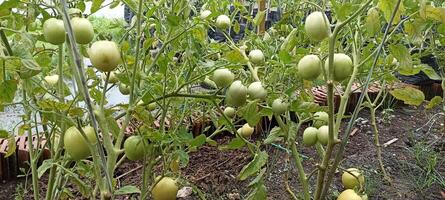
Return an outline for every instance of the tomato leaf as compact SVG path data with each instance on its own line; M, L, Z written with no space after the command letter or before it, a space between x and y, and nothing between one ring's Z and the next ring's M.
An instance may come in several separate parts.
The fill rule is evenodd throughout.
M220 150L231 150L238 149L244 146L245 144L245 143L241 138L237 137L233 139L226 145L222 145L217 148Z
M250 176L254 174L260 170L266 163L268 158L268 155L265 151L261 151L259 154L255 154L254 158L251 162L244 166L238 176L238 177L240 180L244 180L248 178Z
M0 138L7 138L9 136L9 132L5 130L0 130Z
M438 96L433 97L431 100L430 100L426 106L426 109L431 109L442 103L442 97Z
M136 193L138 194L142 192L135 186L131 185L127 185L125 186L121 188L120 188L114 192L114 195L121 195L132 194Z
M356 6L355 6L351 3L338 3L337 1L333 0L329 1L331 2L335 11L336 15L337 18L341 21L342 21L346 20L349 15L354 11Z
M179 16L173 15L168 15L167 18L167 22L169 26L175 27L179 25L180 21L181 21Z
M262 180L261 182L257 184L255 188L249 193L249 196L245 199L250 200L266 200L267 198L267 191L265 186Z
M91 9L91 13L94 13L99 10L101 6L104 1L105 0L93 0L92 6Z
M261 184L262 182L263 177L266 171L266 168L262 168L260 172L248 185L250 187L254 186L258 184Z
M422 91L419 90L411 87L404 87L406 88L396 89L390 91L391 95L395 97L395 98L399 100L404 101L405 104L419 106L425 99L425 97Z
M16 150L16 143L15 138L16 137L12 136L8 138L8 149L6 155L5 153L5 158L11 156Z
M368 12L366 19L365 25L367 34L371 36L373 36L377 34L381 31L380 17L378 9L374 8L371 8Z
M254 126L260 121L261 117L258 113L257 108L257 101L253 101L249 103L248 103L241 111L243 119L245 119L250 126Z
M206 140L206 136L204 134L200 134L199 136L194 138L194 139L189 142L189 147L192 148L197 148L203 145L204 143L205 145Z
M421 66L420 64L421 71L423 71L430 79L435 80L441 80L441 78L432 67L428 65L422 64Z
M285 134L284 133L281 129L280 127L273 127L266 139L264 140L264 144L269 144L280 141L284 138L281 137Z
M254 25L257 26L264 20L266 12L265 11L265 10L258 12L255 17L253 21Z
M52 166L53 162L53 160L51 159L46 159L48 160L44 160L40 166L39 166L37 170L38 174L38 178L40 179L45 172Z
M445 8L441 8L439 7L437 8L430 5L426 5L420 12L421 17L425 19L432 19L438 21L442 23L445 23Z
M228 52L225 55L225 57L229 62L234 63L246 63L246 61L241 53L237 50L232 50Z
M397 3L397 0L379 0L378 5L377 5L379 9L383 11L384 17L387 23L389 21ZM401 2L393 21L393 24L396 24L400 22L400 18L405 10L403 3L403 1Z
M8 80L1 83L0 84L0 102L5 103L10 103L13 101L17 88L18 81L12 80Z
M413 68L412 58L409 52L408 48L401 44L398 44L394 45L390 45L389 48L392 55L398 60L400 64L399 68L399 72L403 75L412 75L414 69Z

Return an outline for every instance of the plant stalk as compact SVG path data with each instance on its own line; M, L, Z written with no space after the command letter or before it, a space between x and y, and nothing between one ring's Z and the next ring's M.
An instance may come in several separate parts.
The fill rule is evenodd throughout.
M342 157L351 131L354 123L358 115L361 106L357 106L354 110L349 123L344 133L344 137L335 157L335 158L329 173L334 175L336 169L339 164ZM398 0L387 26L380 45L378 46L378 50L375 56L373 64L370 69L363 88L362 87L362 91L367 91L371 80L374 68L377 64L378 58L383 48L383 46L386 41L389 31L391 25L401 3L401 0ZM359 98L357 105L361 105L365 96L366 92L362 92ZM334 176L329 176L326 181L326 185L330 184ZM321 196L325 196L329 188L325 187L323 191Z

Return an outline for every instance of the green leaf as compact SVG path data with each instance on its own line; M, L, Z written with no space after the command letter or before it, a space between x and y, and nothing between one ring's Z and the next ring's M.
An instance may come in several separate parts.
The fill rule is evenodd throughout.
M74 117L82 117L84 114L83 109L76 107L75 108L71 108L68 113L69 116Z
M383 11L384 17L387 23L388 22L390 21L391 15L394 10L397 3L397 0L379 0L378 5L377 5L379 9ZM405 10L403 3L403 1L402 0L393 21L393 24L396 24L400 22L400 19L403 14L403 13Z
M395 45L390 45L389 48L392 55L399 61L400 65L399 72L403 75L407 75L410 73L412 73L413 67L413 65L411 55L409 52L408 48L401 44L397 44Z
M419 106L425 99L425 97L422 91L419 90L411 87L404 87L406 88L399 89L395 89L391 91L390 92L392 96L399 100L404 101L405 104Z
M24 79L30 78L36 75L41 72L41 69L38 63L32 59L21 59L22 67L21 65L20 72L20 77Z
M53 160L51 159L46 159L48 160L44 160L40 166L39 166L37 170L38 174L38 178L40 179L45 172L52 166L53 162Z
M19 127L18 132L18 136L20 136L24 135L27 130L30 130L30 125L28 124L24 124L20 126Z
M264 144L269 144L280 141L284 138L281 137L284 136L284 132L282 131L280 127L273 127L266 139L264 140Z
M93 0L92 6L91 9L91 13L94 13L100 9L102 4L104 1L105 0Z
M96 88L91 88L90 91L90 95L92 99L96 102L100 102L102 98L102 92L100 91ZM106 98L105 100L105 104L107 104Z
M257 100L249 103L242 109L242 115L243 119L245 119L250 126L254 126L260 121L261 117L258 113L257 108L257 102L258 102Z
M278 55L279 59L284 63L282 64L289 64L292 60L292 56L291 56L289 51L286 51L282 50L284 51L279 51Z
M266 200L267 198L267 191L265 186L263 182L260 183L262 184L257 184L256 188L250 192L248 198L247 196L246 200Z
M106 116L106 121L108 124L109 131L111 131L112 135L116 137L119 135L120 129L116 121L113 116L109 115L111 116Z
M245 143L241 138L237 137L233 139L226 145L222 145L217 148L220 150L231 150L238 149L244 146L245 144Z
M244 180L248 178L250 176L258 172L266 163L268 158L268 154L264 151L262 151L258 154L255 154L254 159L249 163L243 167L238 177L240 180Z
M167 21L168 25L174 27L178 26L181 20L179 16L173 15L168 15L167 17Z
M123 195L132 194L136 193L139 194L142 192L135 186L131 185L127 185L119 189L114 192L115 195Z
M14 80L9 80L2 82L0 85L0 102L5 103L11 103L13 100L15 96L16 90L17 92L17 87L18 81Z
M229 62L234 63L246 63L246 60L245 60L243 55L237 50L230 50L232 51L228 51L225 55L225 57Z
M435 80L440 80L442 79L431 66L423 64L421 66L421 71L423 71L430 79Z
M431 100L430 100L426 106L426 109L431 109L442 103L442 97L438 96L433 97Z
M5 1L0 4L0 16L4 16L9 14L10 13L10 9L13 8L17 7L19 5L20 1L18 0L8 0L10 1Z
M257 26L264 20L266 12L265 11L265 10L258 12L253 21L254 25Z
M194 147L196 148L202 146L204 143L205 145L206 140L206 136L204 134L200 134L200 135L189 142L189 147L193 148Z
M239 33L241 28L239 22L237 21L235 21L232 29L237 35Z
M263 177L266 171L266 168L262 168L260 172L255 179L252 180L248 185L248 187L251 187L262 183Z
M341 21L345 21L350 14L354 11L356 6L355 6L351 3L338 3L336 2L338 1L334 0L329 1L331 2L335 11L336 17Z
M0 130L0 138L7 138L9 136L9 132L5 130Z
M7 152L5 156L5 158L11 156L16 150L16 144L15 137L13 136L11 137L9 137L8 140L8 148Z
M438 21L442 23L445 23L445 8L441 8L439 7L437 8L430 5L426 5L421 11L420 13L423 18L432 19Z
M379 33L381 30L380 18L379 11L377 8L372 8L368 11L365 24L367 34L373 36Z

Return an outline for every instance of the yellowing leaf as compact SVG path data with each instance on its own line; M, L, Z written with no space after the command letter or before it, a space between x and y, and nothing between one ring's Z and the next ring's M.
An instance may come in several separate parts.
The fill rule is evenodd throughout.
M396 5L398 0L379 0L378 4L378 8L383 11L384 17L387 22L389 22L393 11L394 11ZM396 24L401 21L400 20L402 15L405 10L403 3L403 1L402 0L393 21L393 24Z
M431 109L437 106L438 104L439 106L442 101L442 98L440 96L436 96L434 97L430 100L426 106L426 109Z
M422 91L419 90L411 87L404 87L406 88L396 89L390 91L391 95L395 97L395 98L404 102L405 104L419 106L425 99L425 97Z
M422 11L420 12L422 17L427 19L431 19L436 20L442 23L445 23L445 8L437 8L430 5L426 5Z

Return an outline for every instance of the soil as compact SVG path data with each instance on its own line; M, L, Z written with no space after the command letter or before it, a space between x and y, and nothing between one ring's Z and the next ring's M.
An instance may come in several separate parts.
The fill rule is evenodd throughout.
M439 115L440 109L427 110L422 107L418 108L403 106L392 111L388 110L378 112L377 120L380 133L380 141L382 145L390 140L397 139L393 144L383 147L383 163L392 180L391 185L384 180L377 160L373 134L367 110L362 111L355 125L356 131L349 141L340 166L344 169L352 167L363 170L366 178L366 193L371 200L436 200L445 199L441 194L445 187L445 151L444 120L443 115ZM206 145L195 152L190 153L189 163L186 167L181 169L181 185L193 186L195 192L182 200L199 199L196 190L200 191L209 200L225 199L233 200L246 198L250 190L247 186L252 179L240 181L236 178L239 172L252 158L246 148L221 151L217 147ZM268 194L268 199L281 200L291 199L283 183L286 173L288 173L288 183L296 195L301 195L297 170L292 162L286 163L287 152L278 144L261 147L269 154L269 158L264 179ZM125 162L116 170L116 177L122 176L117 181L117 185L126 185L130 184L140 186L142 175L140 162ZM26 190L16 190L17 186L23 189L25 182L24 177L15 181L0 183L0 199L13 199L17 191L27 199L31 199L32 192L28 182ZM306 147L300 147L300 151L303 156L306 173L310 173L319 159L314 148ZM342 172L337 172L328 199L333 199L343 190L340 178ZM215 139L221 145L229 142L233 136L226 134ZM73 192L74 197L79 195L77 188L69 185L68 189ZM315 185L316 174L310 178L310 185ZM252 140L263 139L266 135L256 135ZM46 185L46 175L44 175L39 185ZM134 199L130 195L119 199ZM44 194L45 186L40 188L40 192ZM156 170L160 169L159 165Z

